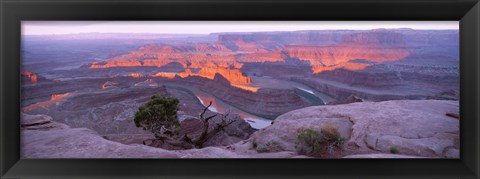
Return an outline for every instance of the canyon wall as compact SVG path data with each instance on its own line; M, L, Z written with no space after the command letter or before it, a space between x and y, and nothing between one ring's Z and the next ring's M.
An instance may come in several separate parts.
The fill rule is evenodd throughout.
M199 89L216 97L224 102L243 110L258 116L271 119L279 115L292 110L312 105L308 101L304 100L297 95L293 89L271 89L261 88L254 92L231 86L230 82L222 76L217 74L212 81L204 78L193 76L185 78L176 78L175 82L179 82L184 85L192 85L199 88Z
M142 66L161 67L171 63L179 63L184 68L227 68L240 69L245 62L256 62L260 63L271 62L283 62L290 57L309 62L314 74L344 68L351 70L362 70L369 64L360 64L352 63L348 61L360 59L370 62L381 63L401 60L412 54L413 47L426 46L439 46L458 45L458 31L418 31L407 29L378 29L368 31L352 31L348 30L330 31L313 31L279 32L219 34L217 42L205 43L166 45L155 45L145 46L136 51L99 62L88 64L89 68L102 68Z

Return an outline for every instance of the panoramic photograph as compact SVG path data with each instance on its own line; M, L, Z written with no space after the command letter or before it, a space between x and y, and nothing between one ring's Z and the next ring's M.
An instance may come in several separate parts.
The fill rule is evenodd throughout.
M459 21L22 21L21 48L21 142L20 151L22 159L67 158L317 158L451 158L458 159L460 155L459 99L460 93L459 62Z

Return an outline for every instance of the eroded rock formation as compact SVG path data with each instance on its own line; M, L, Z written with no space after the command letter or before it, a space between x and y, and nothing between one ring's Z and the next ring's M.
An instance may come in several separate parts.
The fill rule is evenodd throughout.
M293 158L306 157L296 153L295 147L298 130L304 128L320 129L324 125L334 126L347 141L343 148L344 154L338 157L355 158L403 158L436 157L459 158L459 119L445 115L446 112L454 112L459 110L458 101L427 100L398 100L400 101L369 102L330 106L318 106L305 108L287 113L277 118L272 125L256 132L246 140L242 140L227 146L213 146L200 149L173 151L136 144L127 145L107 140L94 131L83 128L46 128L42 130L29 130L28 127L53 122L48 116L30 116L22 115L22 148L21 157L26 158ZM274 141L280 146L279 151L265 152L257 152L253 144L260 145ZM197 129L193 126L187 125L186 130L193 131ZM390 154L392 146L397 150L398 154Z
M282 145L283 148L288 151L295 151L295 143L298 130L302 128L311 128L320 130L323 125L331 125L338 129L341 135L347 139L345 146L345 150L360 152L381 153L390 153L391 149L395 148L399 154L426 157L446 157L459 158L459 120L445 115L446 112L459 111L459 101L424 100L398 100L395 101L354 103L350 104L329 106L320 106L310 107L290 112L280 116L276 119L272 125L253 134L250 140L258 145L274 141Z

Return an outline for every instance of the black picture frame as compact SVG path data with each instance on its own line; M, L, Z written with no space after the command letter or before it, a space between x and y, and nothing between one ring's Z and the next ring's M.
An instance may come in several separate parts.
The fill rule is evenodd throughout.
M480 177L479 158L480 145L479 134L479 101L480 85L479 81L480 59L480 4L478 0L324 0L255 0L200 0L196 1L190 0L114 0L0 0L1 29L0 94L0 146L0 178L156 178L317 178L404 178L408 177L425 178L476 178ZM460 20L460 90L460 113L461 159L272 159L24 159L20 160L20 130L19 126L20 108L20 42L21 27L19 23L23 20L307 20Z

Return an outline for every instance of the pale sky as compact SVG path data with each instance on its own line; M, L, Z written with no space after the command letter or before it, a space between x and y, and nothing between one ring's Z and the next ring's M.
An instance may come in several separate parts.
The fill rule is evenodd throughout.
M424 29L436 30L453 29L459 30L459 21L22 21L22 35L66 34L91 33L145 33L168 34L206 34L220 32L255 32L278 31L318 30L365 30L381 28L401 28Z

